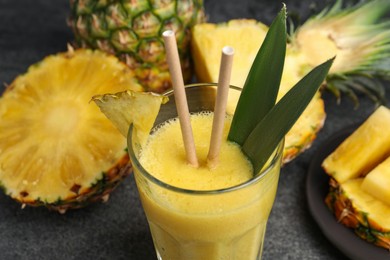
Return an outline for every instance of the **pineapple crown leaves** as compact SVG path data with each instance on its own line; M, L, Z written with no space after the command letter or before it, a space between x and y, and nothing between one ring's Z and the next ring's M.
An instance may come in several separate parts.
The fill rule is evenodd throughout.
M238 102L233 118L228 137L229 141L234 141L242 146L242 150L252 162L255 173L259 172L266 163L273 152L310 102L325 78L333 62L334 58L316 67L301 80L288 92L283 97L276 105L275 103L283 71L287 39L286 34L286 8L285 4L271 25L255 59L249 73Z
M326 89L330 92L337 98L337 102L340 103L341 101L341 95L342 93L348 96L353 102L355 106L355 109L357 109L359 105L359 98L357 92L365 95L371 99L378 106L381 104L386 104L385 92L385 88L381 81L377 78L373 77L371 73L356 72L355 73L335 74L328 74L326 81Z
M390 1L386 0L377 0L362 2L355 5L347 5L343 8L343 0L337 0L335 4L325 9L317 15L309 19L292 34L291 40L293 44L301 31L314 30L320 30L327 33L328 37L332 39L338 48L337 59L342 60L337 65L331 68L330 74L327 78L326 89L333 93L340 100L341 93L346 94L351 97L357 107L359 103L355 92L359 92L365 94L377 104L384 104L384 88L378 78L390 80L390 22L388 14L390 10ZM367 79L362 80L363 76Z

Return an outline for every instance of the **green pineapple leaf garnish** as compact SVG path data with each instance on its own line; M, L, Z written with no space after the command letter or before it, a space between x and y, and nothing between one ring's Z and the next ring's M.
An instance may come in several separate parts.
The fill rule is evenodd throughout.
M279 143L280 143L310 102L327 75L334 59L329 60L315 68L302 79L275 105L276 95L279 89L280 81L283 70L286 46L286 9L284 5L270 28L253 64L241 94L233 119L229 134L228 139L242 145L242 149L252 162L255 172L259 172L262 168ZM277 69L270 69L272 63Z
M251 133L246 140L242 148L244 152L252 161L255 172L260 171L276 147L291 128L312 99L314 95L325 78L331 66L334 58L316 67L302 79L288 92L282 98L257 125L255 129Z
M285 4L277 16L270 27L267 35L259 51L256 56L241 93L241 97L238 102L232 122L232 125L228 137L228 139L242 145L251 132L255 127L275 104L279 88L284 65L284 61L286 50L286 8ZM254 111L249 113L248 111Z

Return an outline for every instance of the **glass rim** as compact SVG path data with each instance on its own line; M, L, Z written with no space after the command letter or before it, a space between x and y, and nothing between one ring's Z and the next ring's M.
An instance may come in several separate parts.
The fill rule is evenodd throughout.
M257 182L266 176L272 170L273 166L277 164L279 159L283 155L284 137L275 149L272 155L273 157L270 163L252 178L242 183L232 186L225 188L209 190L199 190L183 188L169 184L160 180L149 173L142 165L138 159L132 145L133 141L133 124L131 124L129 128L127 138L128 148L128 152L131 162L133 165L133 174L134 172L134 164L144 177L153 183L161 187L175 192L188 194L195 195L210 195L215 194L226 193L242 189L251 185L252 184ZM186 85L185 88L190 88L210 86L217 86L217 83L195 83ZM173 90L171 89L166 91L161 95L168 96L173 96ZM241 88L234 86L230 85L229 88L241 91Z

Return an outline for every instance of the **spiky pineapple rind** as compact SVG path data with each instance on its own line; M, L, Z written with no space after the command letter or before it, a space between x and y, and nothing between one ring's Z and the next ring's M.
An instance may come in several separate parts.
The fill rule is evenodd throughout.
M384 229L377 223L371 219L368 213L358 209L345 193L342 188L334 178L330 178L329 184L330 188L325 200L326 205L333 213L338 221L345 226L353 229L356 234L363 239L378 246L383 247L390 250L390 230Z
M82 208L96 202L104 202L108 199L108 195L129 175L130 175L132 171L132 166L128 154L125 154L119 162L106 172L102 172L101 177L97 178L94 183L91 183L91 186L86 190L81 193L75 195L67 198L58 198L58 200L54 202L48 202L37 197L35 200L21 200L14 198L25 207L25 205L35 207L44 206L50 210L57 211L61 213L65 213L68 209L77 209Z
M202 0L180 1L101 1L97 3L93 0L74 0L70 2L71 10L68 22L75 35L75 44L79 47L87 47L104 51L115 55L133 69L138 79L147 91L163 92L171 86L171 82L167 64L161 35L164 30L170 29L176 32L184 80L189 81L192 75L192 71L189 52L189 41L190 29L193 25L204 21L205 17Z

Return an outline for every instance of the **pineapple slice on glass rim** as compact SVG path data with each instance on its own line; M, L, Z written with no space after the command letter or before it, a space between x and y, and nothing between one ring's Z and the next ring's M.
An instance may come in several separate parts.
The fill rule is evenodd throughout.
M0 185L7 195L25 205L44 206L63 213L68 209L79 208L92 202L106 200L109 194L132 170L126 150L127 145L126 140L112 124L90 100L93 95L130 90L139 91L143 89L136 80L132 71L115 57L102 52L82 49L74 51L71 47L68 52L50 56L30 67L26 73L17 77L6 89L0 99ZM154 116L149 112L144 114L145 118ZM142 105L146 108L150 104L146 102Z
M335 63L331 68L330 73L324 83L324 88L330 91L340 98L341 93L345 93L357 101L356 91L362 92L377 102L384 102L384 90L377 77L390 79L390 67L388 62L390 58L390 22L380 21L390 9L390 0L375 0L343 9L342 1L338 0L332 7L311 18L290 35L286 53L286 58L280 88L278 100L304 75L322 60L336 56ZM206 61L219 59L219 50L226 45L234 47L236 55L232 71L231 84L239 87L243 86L251 65L268 29L266 25L256 20L239 19L217 24L207 23L195 25L192 31L192 51L197 79L203 82L218 82L218 63L212 63ZM306 149L310 147L324 123L326 116L324 104L320 91L315 97L287 135L283 159L284 163L292 160ZM239 98L232 98L230 102L234 102Z

